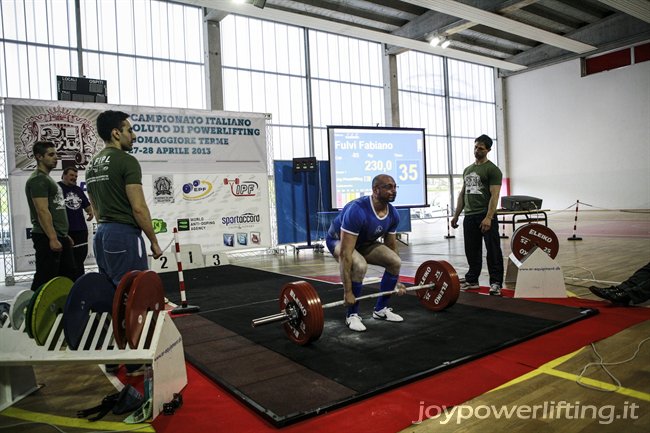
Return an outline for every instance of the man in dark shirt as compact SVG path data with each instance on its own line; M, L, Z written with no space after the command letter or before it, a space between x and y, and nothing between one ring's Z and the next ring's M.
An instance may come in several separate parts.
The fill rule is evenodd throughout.
M92 208L86 195L83 191L77 184L78 170L74 167L68 167L63 171L62 180L58 182L63 192L69 225L69 229L68 233L74 242L73 253L76 269L76 278L84 274L84 264L88 251L88 230L86 221L91 221L93 218ZM87 213L87 218L84 218L83 210Z

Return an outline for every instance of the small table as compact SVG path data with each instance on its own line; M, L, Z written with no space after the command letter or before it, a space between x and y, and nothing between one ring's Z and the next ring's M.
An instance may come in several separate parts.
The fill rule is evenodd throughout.
M498 209L496 213L499 223L504 224L508 223L512 225L513 233L515 230L516 224L543 221L546 227L548 224L548 217L547 213L550 210L523 210L515 211L504 209ZM502 238L507 237L503 233Z

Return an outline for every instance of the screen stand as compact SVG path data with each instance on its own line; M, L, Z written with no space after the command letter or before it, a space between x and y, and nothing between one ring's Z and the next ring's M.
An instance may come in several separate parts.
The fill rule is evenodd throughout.
M317 172L317 165L315 156L308 158L293 158L293 167L294 173L301 173L302 175L304 191L305 211L305 227L307 239L307 244L295 247L296 253L304 249L311 249L319 251L322 251L324 247L320 244L312 244L311 238L310 215L308 181L308 172Z

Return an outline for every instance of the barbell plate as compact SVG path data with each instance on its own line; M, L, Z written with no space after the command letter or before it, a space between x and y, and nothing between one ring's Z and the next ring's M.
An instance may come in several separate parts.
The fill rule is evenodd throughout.
M35 340L38 345L44 345L48 337L56 319L57 315L62 314L64 309L67 297L73 284L72 280L66 277L55 277L44 285L40 290L36 296L31 316L31 331Z
M460 282L456 270L447 262L443 260L430 260L424 262L419 266L415 276L415 285L435 284L434 288L416 290L416 293L422 305L427 309L433 311L440 311L453 305L458 299L460 292Z
M163 310L165 306L164 297L164 289L161 279L155 271L149 270L140 272L133 281L126 305L125 318L126 337L130 348L136 349L140 340L148 311L154 311L150 328L151 333L146 336L145 345L149 343L159 311Z
M111 313L115 291L115 287L110 279L105 275L93 272L84 274L77 279L71 289L66 302L62 319L65 338L67 344L70 349L74 350L78 349L90 316L90 312L103 313Z
M521 260L536 246L554 259L557 255L559 251L559 241L557 236L551 229L544 225L533 223L520 226L513 234L511 241L511 248L512 252L517 259Z
M10 315L11 325L13 329L17 330L21 327L25 320L26 311L31 299L35 293L29 289L25 289L16 294L11 304L10 311Z
M3 327L7 320L10 320L10 312L11 304L8 302L0 302L0 327Z
M121 279L115 291L112 308L112 323L115 342L119 349L125 349L127 344L126 331L126 307L132 284L136 277L141 271L137 270L126 272L125 274Z
M280 294L279 304L281 311L285 311L289 304L294 304L298 312L298 319L286 321L283 325L286 334L291 341L300 345L305 345L318 339L322 333L324 326L324 313L321 305L321 301L316 291L312 285L305 281L296 281L284 285Z
M32 296L29 301L25 310L25 318L24 316L25 330L23 330L27 333L30 338L34 338L31 326L32 326L32 317L35 303L39 293L44 288L47 283L45 283L40 286L34 291Z

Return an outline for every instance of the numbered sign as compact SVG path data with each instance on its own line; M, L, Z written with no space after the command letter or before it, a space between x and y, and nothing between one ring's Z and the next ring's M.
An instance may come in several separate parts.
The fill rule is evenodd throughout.
M205 267L204 256L202 252L200 244L181 244L180 258L182 265L182 270L186 270ZM172 271L177 272L178 268L174 251L164 253L161 257L156 260L150 259L149 268L159 273L170 272Z
M213 253L208 253L204 254L204 262L206 267L213 267L225 265L229 264L229 260L227 254L223 253L215 252Z

